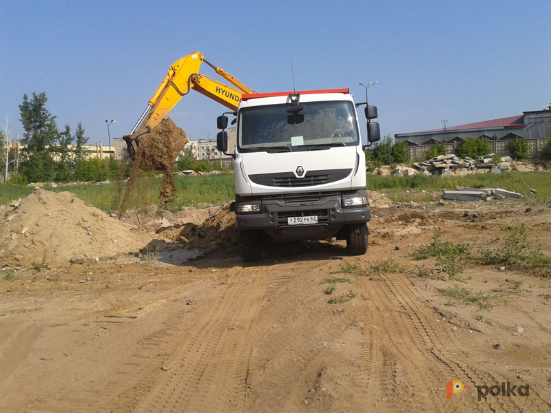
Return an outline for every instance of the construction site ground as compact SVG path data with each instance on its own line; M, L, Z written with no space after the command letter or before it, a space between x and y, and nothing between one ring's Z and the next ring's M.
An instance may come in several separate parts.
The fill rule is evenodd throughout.
M519 267L470 263L455 280L437 271L435 261L414 261L410 253L429 242L438 230L442 240L472 244L473 250L504 247L505 229L526 224L529 240L548 256L551 249L551 207L547 204L526 205L520 200L463 203L457 202L397 205L374 193L368 253L361 257L348 256L343 241L268 244L262 262L247 265L241 261L229 210L220 219L218 210L188 210L159 217L127 215L124 232L135 224L141 228L117 243L132 239L132 250L113 259L94 255L61 259L34 252L32 260L14 247L15 257L6 253L0 288L0 412L336 412L507 411L542 412L551 410L551 296L549 272L536 273ZM495 306L485 309L467 302L454 301L441 293L454 286L497 298ZM477 387L507 384L529 387L529 395L487 395L479 400ZM91 225L120 220L92 215L79 218L84 236L93 238L100 229ZM469 388L446 399L446 385L451 380L461 380ZM207 232L206 221L215 232Z

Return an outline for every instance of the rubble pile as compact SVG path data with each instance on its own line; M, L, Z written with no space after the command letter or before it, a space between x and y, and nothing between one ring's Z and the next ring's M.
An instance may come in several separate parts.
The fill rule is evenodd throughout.
M417 162L412 165L422 173L426 175L440 175L444 176L448 175L452 175L452 171L455 172L459 170L472 170L476 169L476 161L473 159L468 157L462 158L452 154L441 155L424 162Z

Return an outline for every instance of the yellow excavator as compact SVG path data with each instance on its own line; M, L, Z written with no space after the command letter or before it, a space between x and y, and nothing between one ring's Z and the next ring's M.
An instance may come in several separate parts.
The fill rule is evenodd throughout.
M206 60L201 52L195 52L180 59L170 66L168 73L157 90L149 101L147 107L129 134L124 136L128 149L128 153L131 159L135 158L140 142L140 136L149 132L163 120L184 95L193 89L214 100L232 110L236 112L243 94L256 94L257 91L248 87L232 75ZM214 69L216 73L236 87L229 86L199 73L199 68L203 62Z

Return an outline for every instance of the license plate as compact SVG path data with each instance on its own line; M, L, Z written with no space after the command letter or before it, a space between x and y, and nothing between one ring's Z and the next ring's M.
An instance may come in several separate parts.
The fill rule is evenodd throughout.
M304 216L302 217L288 217L288 225L300 225L317 224L318 222L318 216Z

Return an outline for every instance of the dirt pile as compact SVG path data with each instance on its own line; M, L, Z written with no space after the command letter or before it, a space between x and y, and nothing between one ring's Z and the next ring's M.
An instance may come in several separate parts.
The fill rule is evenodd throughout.
M370 206L374 208L389 208L395 205L395 203L384 195L384 194L378 192L372 191L368 191L368 197Z
M139 137L139 146L130 176L121 208L123 211L127 208L129 199L136 182L140 170L145 171L151 171L160 170L164 172L163 181L161 187L160 195L166 199L170 198L176 189L175 182L174 163L178 155L189 140L185 132L174 123L171 118L167 118L149 132L144 134Z
M192 249L197 248L207 248L219 246L227 246L236 242L237 238L237 232L234 212L230 211L229 204L218 209L210 216L201 223L197 224L191 222L160 230L158 233L174 242L184 244L186 248Z
M56 193L38 189L22 200L18 206L7 208L0 218L0 256L17 260L23 266L39 263L43 264L67 262L80 260L112 257L124 253L137 251L147 243L147 238L130 226L110 217L100 210L87 204L69 192Z

